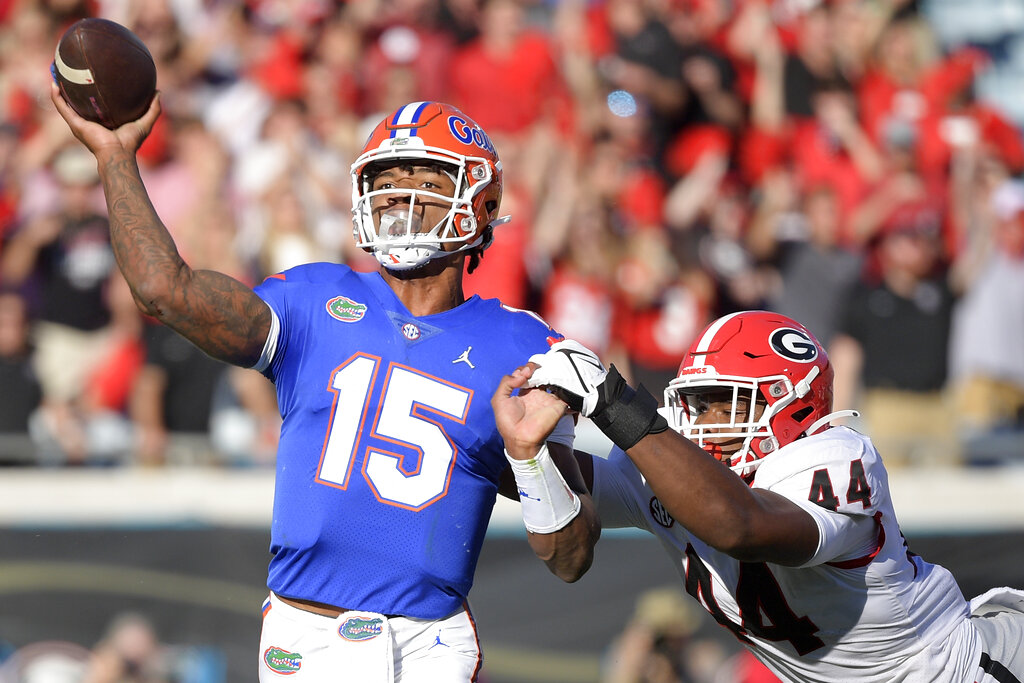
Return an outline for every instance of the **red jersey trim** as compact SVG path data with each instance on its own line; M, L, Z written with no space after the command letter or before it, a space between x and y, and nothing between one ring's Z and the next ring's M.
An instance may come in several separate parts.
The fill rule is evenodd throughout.
M874 516L874 520L877 527L877 532L876 545L872 552L867 555L857 558L849 560L837 562L830 562L824 563L830 566L842 569L850 569L862 567L868 565L879 553L885 542L885 535L884 528L881 523L881 512L876 512Z

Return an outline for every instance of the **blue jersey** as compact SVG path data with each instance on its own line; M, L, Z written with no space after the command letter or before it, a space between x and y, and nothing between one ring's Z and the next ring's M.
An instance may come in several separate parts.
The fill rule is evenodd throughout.
M274 383L283 420L278 451L268 587L280 595L380 613L434 619L454 612L467 596L495 498L499 476L507 464L489 401L500 379L536 353L546 351L555 333L534 314L505 307L496 300L474 297L454 309L426 317L413 317L378 273L364 274L338 264L307 264L269 278L255 290L271 307L277 319L264 372Z

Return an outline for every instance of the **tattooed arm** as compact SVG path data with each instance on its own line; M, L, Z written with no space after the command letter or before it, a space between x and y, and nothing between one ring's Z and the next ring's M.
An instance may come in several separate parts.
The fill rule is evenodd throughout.
M247 368L258 360L270 328L271 315L269 307L249 287L222 273L205 270L193 271L181 257L169 233L156 213L140 176L135 153L149 133L160 113L159 95L142 118L112 131L81 118L66 104L53 83L50 98L75 135L96 157L109 212L111 240L117 262L140 309L177 331L211 356Z

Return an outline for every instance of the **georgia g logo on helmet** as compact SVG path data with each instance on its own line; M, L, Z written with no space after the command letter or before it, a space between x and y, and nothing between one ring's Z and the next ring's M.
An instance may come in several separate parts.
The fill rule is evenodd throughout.
M787 327L774 330L769 337L769 345L775 353L782 357L795 362L806 363L814 361L818 354L817 345L806 332L794 328Z

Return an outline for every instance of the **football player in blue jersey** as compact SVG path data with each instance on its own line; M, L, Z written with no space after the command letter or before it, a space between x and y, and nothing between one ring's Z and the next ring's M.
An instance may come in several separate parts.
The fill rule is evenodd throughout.
M520 449L505 451L489 400L502 375L561 338L539 318L492 300L464 297L463 266L476 266L498 223L503 169L489 137L470 118L450 105L421 101L401 107L377 126L352 168L354 233L357 244L380 260L379 273L358 273L341 264L311 263L272 276L254 290L221 273L189 269L153 208L137 169L136 152L160 113L158 100L141 119L112 131L78 117L53 88L51 99L74 133L96 156L110 215L111 235L117 261L142 310L174 329L214 358L260 371L274 382L283 421L278 451L268 588L260 647L259 680L266 682L284 674L309 683L336 681L427 683L476 680L483 659L467 599L496 492L521 499L530 545L556 575L571 582L587 571L599 526L572 452L572 419L567 416L542 450L517 460ZM543 393L526 391L522 405L544 411ZM516 418L525 435L537 421L525 412Z

